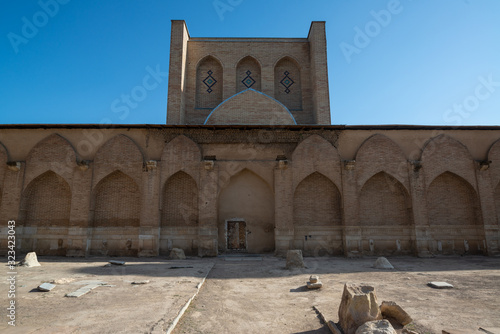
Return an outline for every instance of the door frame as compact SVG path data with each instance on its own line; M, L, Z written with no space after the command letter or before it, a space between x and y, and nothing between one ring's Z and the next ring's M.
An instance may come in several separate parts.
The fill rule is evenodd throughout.
M225 231L224 230L225 249L226 251L229 250L228 245L228 222L243 222L247 223L245 219L243 218L233 218L229 219L226 219L225 222L225 227L224 225ZM247 251L248 249L248 227L246 224L245 231L245 248L243 249L237 249L241 251ZM233 250L236 251L238 250Z

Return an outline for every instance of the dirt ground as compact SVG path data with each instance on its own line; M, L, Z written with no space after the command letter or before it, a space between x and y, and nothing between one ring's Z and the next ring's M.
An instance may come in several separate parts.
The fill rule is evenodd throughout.
M164 333L182 307L196 293L198 284L209 274L203 286L174 331L175 334L186 333L329 333L326 325L322 324L313 306L317 307L329 320L338 321L337 312L345 282L370 284L375 287L379 303L385 300L395 301L409 313L422 333L441 333L441 329L460 329L476 333L478 328L500 328L500 258L474 256L464 257L442 257L427 259L408 257L389 258L396 270L379 270L371 268L376 258L349 259L333 257L305 258L307 269L285 270L285 260L271 256L253 257L228 256L215 258L191 258L184 261L175 261L162 259L112 258L127 261L125 266L104 266L109 259L101 258L82 259L55 257L38 257L42 267L26 268L18 267L16 286L16 328L7 325L8 285L5 279L0 281L0 304L5 313L0 324L0 333ZM80 298L69 298L64 295L85 285L77 283L85 280L98 280L114 286L97 288ZM71 282L59 284L51 292L37 292L36 287L41 283L64 278ZM319 274L324 287L320 290L308 291L305 286L310 274ZM426 286L429 281L446 281L456 287L449 290L437 290ZM149 279L149 284L135 285L130 283Z

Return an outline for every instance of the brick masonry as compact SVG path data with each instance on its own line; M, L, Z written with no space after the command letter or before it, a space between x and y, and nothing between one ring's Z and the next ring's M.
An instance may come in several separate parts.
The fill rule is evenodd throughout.
M307 38L191 38L184 21L172 21L167 115L167 125L115 125L105 129L95 125L0 125L0 222L0 253L7 253L7 220L16 220L16 232L19 250L47 255L85 256L92 255L146 256L167 255L175 246L192 255L213 256L228 249L228 226L245 226L238 234L248 252L284 254L288 249L302 249L307 256L347 255L444 254L499 254L500 184L500 127L348 126L330 126L325 22L313 22Z
M110 129L76 126L2 126L0 130L2 167L0 171L0 216L2 221L16 219L18 240L23 251L35 250L41 254L73 255L129 255L148 256L168 253L172 247L181 247L189 254L209 256L225 250L225 223L234 218L246 220L249 232L248 244L250 252L274 251L280 254L291 248L302 248L307 255L317 256L343 254L353 256L361 254L497 254L499 238L500 170L500 128L449 128L423 127L386 129L382 127L262 126L120 126ZM91 131L98 131L102 140L89 151L81 144ZM1 229L0 249L7 252L5 223ZM12 168L18 161L21 169Z

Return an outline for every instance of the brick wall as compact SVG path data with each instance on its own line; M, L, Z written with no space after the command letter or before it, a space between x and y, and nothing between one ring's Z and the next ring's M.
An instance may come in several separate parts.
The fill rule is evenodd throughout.
M247 75L247 71L251 72L250 76L255 82L251 87L280 101L290 109L298 124L330 124L330 115L328 93L326 54L326 36L323 22L313 22L308 38L190 38L184 21L172 21L172 29L170 67L169 96L167 119L167 124L203 124L211 110L221 102L248 87L241 83ZM213 71L212 76L217 81L211 88L213 92L207 92L208 88L203 81L208 82L209 70ZM285 86L281 83L285 76L284 71L288 71L290 80Z
M294 125L295 121L291 113L281 104L275 100L264 94L251 89L247 89L227 100L213 111L209 116L205 124L209 125L224 124L233 124L262 125L266 124L277 125Z
M45 128L0 128L0 137L9 154L0 154L4 162L2 167L0 217L2 221L14 219L19 223L19 237L24 243L23 249L34 249L42 254L95 255L144 255L167 254L174 247L183 247L187 253L214 255L225 242L224 221L235 217L257 222L252 233L253 251L264 251L274 247L277 254L292 248L302 248L307 255L427 253L481 253L496 254L498 250L500 191L499 145L500 129L406 129L318 127L218 127L118 126L113 129L99 129L105 141L93 153L84 156L74 150L85 137L86 126ZM63 227L47 221L62 221L53 204L67 202ZM198 210L198 217L182 212L183 203ZM7 155L12 159L19 168L5 165ZM196 226L182 224L187 216L190 222L199 221ZM2 239L0 249L5 252L7 243ZM5 236L7 228L1 227L0 234ZM175 224L166 223L170 214ZM476 162L490 160L489 166ZM237 209L241 209L233 215L230 210Z

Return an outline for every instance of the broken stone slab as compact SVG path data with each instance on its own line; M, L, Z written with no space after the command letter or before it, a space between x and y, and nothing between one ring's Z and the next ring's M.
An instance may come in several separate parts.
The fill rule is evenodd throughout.
M43 283L37 287L39 291L48 292L50 291L56 287L56 285L49 283Z
M338 311L339 323L345 334L355 334L358 327L367 322L377 320L382 320L382 315L377 300L374 287L367 285L361 285L349 283L345 283L342 298Z
M150 282L150 280L143 280L141 281L134 281L130 284L138 285L151 283Z
M377 269L394 269L393 265L384 257L379 257L374 264L374 266L373 267Z
M309 279L309 282L312 283L317 283L319 280L319 276L317 275L311 275Z
M106 285L106 283L102 282L100 282L105 284L89 284L76 290L76 291L66 294L66 297L76 297L76 298L86 294L92 290L98 287L111 287L114 285Z
M407 313L407 312L403 310L403 308L396 303L392 301L383 301L380 307L381 312L384 317L390 317L394 319L404 326L412 322L413 320Z
M431 282L427 283L427 285L433 288L440 289L450 289L454 288L454 286L448 283L444 282Z
M322 287L322 283L318 281L314 283L308 282L307 283L307 287L310 289L320 289Z
M126 262L125 261L111 260L107 262L109 262L109 264L116 265L125 265Z
M287 253L286 264L286 268L289 269L299 268L303 268L305 267L301 250L288 250Z
M186 258L185 254L183 250L179 248L173 248L170 253L169 256L170 259L178 260L182 260L186 259Z
M374 321L370 321L365 323L358 328L355 332L355 334L397 334L397 333L388 320L376 320Z
M88 285L92 284L101 285L105 285L108 283L106 282L105 282L97 280L83 280L79 281L70 283L73 285Z
M33 267L40 266L42 265L38 262L36 253L34 252L30 252L26 254L25 258L21 261L20 261L18 265L20 266L27 267Z

